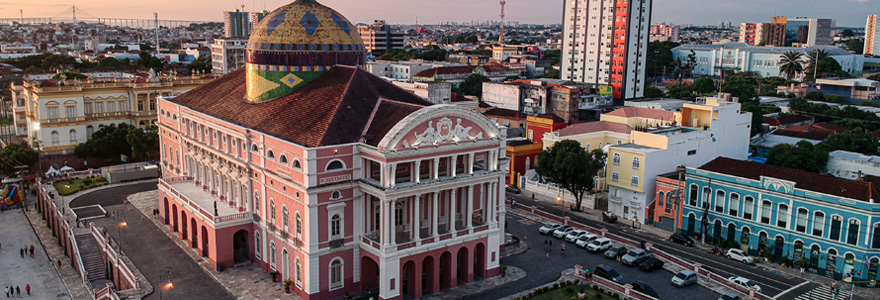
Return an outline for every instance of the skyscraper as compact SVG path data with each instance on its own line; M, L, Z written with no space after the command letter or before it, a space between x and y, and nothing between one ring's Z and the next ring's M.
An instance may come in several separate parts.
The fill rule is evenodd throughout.
M573 0L565 2L563 17L563 37L561 73L561 79L603 85L611 85L614 98L623 99L638 98L644 96L645 56L649 35L652 4L651 0Z
M786 40L785 45L789 46L797 42L801 47L832 45L831 30L834 25L834 20L830 19L822 19L799 17L794 18L778 17L771 18L773 24L785 24L786 30Z
M224 37L246 37L250 34L251 28L251 23L249 19L248 13L235 9L236 10L223 12L224 16Z
M866 24L865 33L865 37L864 48L863 53L878 56L880 56L880 26L878 26L878 15L874 14L868 16Z

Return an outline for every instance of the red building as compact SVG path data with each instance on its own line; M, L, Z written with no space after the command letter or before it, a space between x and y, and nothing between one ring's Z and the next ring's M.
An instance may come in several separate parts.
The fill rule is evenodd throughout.
M538 154L543 150L543 138L544 134L566 127L566 123L560 118L552 114L545 114L537 116L527 116L526 127L526 137L517 139L511 138L507 144L507 155L510 161L509 173L506 175L507 179L507 184L519 185L518 179L522 175L529 169L533 168Z
M676 232L681 226L682 221L681 216L681 201L684 197L685 192L684 187L686 183L684 167L676 171L656 176L656 193L654 196L653 204L649 206L646 212L647 219L653 221L654 226L672 232Z

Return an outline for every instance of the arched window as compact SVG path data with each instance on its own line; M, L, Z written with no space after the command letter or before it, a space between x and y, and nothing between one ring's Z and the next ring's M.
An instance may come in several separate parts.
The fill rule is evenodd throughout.
M255 250L255 257L257 258L261 258L261 236L259 232L255 232L254 236Z
M746 196L744 197L743 210L743 218L748 220L752 220L754 209L754 198L750 196Z
M787 222L789 218L789 209L788 205L784 204L780 204L778 208L777 219L777 226L780 227L787 228Z
M617 145L621 145L622 143L621 139L620 141L619 139L617 142Z
M295 264L295 281L296 287L300 288L301 289L303 285L302 278L302 264L300 259L296 257Z
M331 217L331 233L330 231L331 237L336 237L340 235L341 233L340 223L341 223L340 217L337 213Z
M295 159L294 159L292 164L292 168L294 169L301 170L301 164L299 160Z
M526 170L530 169L531 163L531 161L529 157L526 157L525 164L525 168Z
M796 231L805 233L807 229L807 221L809 217L809 212L807 209L803 208L798 208L797 212L796 221Z
M254 213L260 214L260 196L258 192L254 192Z
M295 232L298 238L299 237L300 237L302 233L302 220L301 216L298 211L295 215Z
M282 230L285 232L289 232L288 229L289 222L288 219L289 214L288 213L288 209L285 204L284 206L283 204L282 211Z
M639 179L638 174L632 174L631 177L631 185L635 187L637 187L639 184Z
M658 205L661 207L664 206L665 194L663 191L660 191L658 197L658 201L659 201Z
M72 129L69 132L69 144L78 144L77 134L76 130Z
M690 187L689 192L689 199L688 204L692 206L696 206L697 205L698 191L698 186L694 184L693 183Z
M94 133L94 127L91 125L89 125L86 127L87 139L90 139Z
M274 151L272 150L268 150L267 154L267 158L273 160L275 159Z
M281 154L279 158L279 162L286 165L288 164L288 160L286 156L283 154Z
M275 223L275 204L274 199L271 199L270 197L269 204L269 213L268 211L269 217L269 222L271 223Z
M770 224L770 220L772 215L772 203L769 201L763 201L761 207L761 223Z
M860 221L856 219L850 219L848 223L847 233L847 237L846 244L857 245L858 241L860 229Z
M821 237L823 236L825 219L825 214L821 212L814 212L812 228L812 235Z
M731 193L729 197L728 213L732 216L737 216L740 202L739 199L739 195L735 193Z
M840 241L842 228L842 217L838 215L833 215L831 224L829 240L830 239L837 241Z
M328 172L337 170L341 170L345 168L341 160L334 160L328 164L325 171Z
M330 288L333 289L339 288L343 286L342 276L343 276L342 259L334 259L330 265Z
M619 175L620 175L618 170L613 170L612 173L612 182L619 182Z
M60 142L59 133L56 131L52 131L51 134L51 140L52 144L57 144Z
M276 247L274 241L271 241L270 244L269 254L270 266L273 270L276 270L276 260L275 256L276 252Z
M724 203L726 198L726 194L725 192L721 190L717 190L716 192L715 203L715 211L721 213L723 213L724 209Z
M258 152L259 148L258 148L257 144L252 144L251 148L251 152Z
M613 164L615 165L619 165L620 163L620 154L618 153L614 153L613 158Z
M633 157L632 164L632 168L638 170L640 167L640 159L637 157Z

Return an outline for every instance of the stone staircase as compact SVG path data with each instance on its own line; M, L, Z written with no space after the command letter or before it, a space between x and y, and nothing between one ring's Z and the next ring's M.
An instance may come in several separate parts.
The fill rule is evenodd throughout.
M87 234L81 234L75 236L80 255L85 269L88 273L88 279L93 282L107 279L106 269L104 265L102 256L97 243L91 233Z

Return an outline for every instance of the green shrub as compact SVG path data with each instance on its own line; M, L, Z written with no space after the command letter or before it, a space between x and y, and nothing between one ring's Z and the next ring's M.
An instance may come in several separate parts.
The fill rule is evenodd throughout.
M565 290L567 294L573 294L574 292L574 291L571 287L567 287Z
M595 294L595 299L602 299L602 294L598 293Z
M553 285L553 289L557 289L559 288L559 284L558 283L554 283Z

